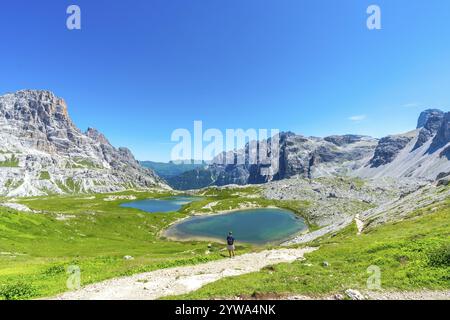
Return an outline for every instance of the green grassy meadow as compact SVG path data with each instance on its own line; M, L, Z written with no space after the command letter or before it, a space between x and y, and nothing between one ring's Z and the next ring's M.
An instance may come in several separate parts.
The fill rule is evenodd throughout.
M340 293L349 288L367 290L367 282L371 274L369 267L376 266L381 272L381 290L399 290L412 291L424 289L437 290L450 289L450 199L443 203L416 211L405 221L387 224L368 231L358 236L355 223L351 225L338 234L324 237L309 244L321 248L307 255L305 261L297 261L291 264L280 264L266 268L262 271L231 278L223 279L208 285L191 294L170 298L183 299L233 298L238 296L246 298L257 297L280 297L298 294L319 297Z
M200 199L184 206L177 212L152 214L135 209L120 207L121 202L136 201L125 198L132 195L138 199L158 198L174 195L170 192L148 192L130 191L112 194L53 196L15 199L38 213L24 213L0 206L0 299L28 299L50 297L67 290L68 266L80 267L82 286L107 279L170 267L196 264L227 257L223 244L213 243L209 250L207 242L195 241L178 242L168 240L160 236L169 225L192 214L210 214L240 208L244 203L261 207L275 206L291 210L304 217L311 231L318 227L309 223L305 210L310 203L297 201L275 201L262 198L258 187L221 189L212 188L199 192ZM242 296L247 297L282 296L294 294L305 294L317 297L340 292L349 288L364 289L368 278L367 267L376 266L381 269L382 288L395 290L450 289L450 199L437 205L413 212L407 220L388 224L366 231L361 236L356 236L356 226L352 225L337 234L326 236L307 245L321 248L308 255L306 260L272 266L256 273L220 280L185 296L170 298L199 299ZM238 254L263 249L246 245L238 246ZM123 258L132 255L130 261ZM325 260L330 266L324 266Z
M75 265L81 269L81 281L84 285L111 278L175 266L191 265L225 257L222 244L212 244L212 248L208 250L208 243L197 241L180 242L170 241L160 237L160 233L172 223L193 213L202 211L204 206L211 202L218 203L214 210L235 209L249 195L259 191L255 188L240 190L238 195L232 190L221 192L210 191L202 195L202 200L184 206L179 212L152 214L135 209L120 207L120 204L132 200L120 199L104 201L112 196L134 196L138 199L157 198L172 195L171 193L129 191L115 194L54 196L19 199L21 203L40 213L26 213L0 207L0 299L22 299L46 297L66 291L67 272L68 266ZM283 205L299 212L305 203L287 203ZM267 200L251 198L251 201L267 206L277 204ZM261 249L243 245L238 247L239 253ZM133 256L133 260L126 260L123 256Z

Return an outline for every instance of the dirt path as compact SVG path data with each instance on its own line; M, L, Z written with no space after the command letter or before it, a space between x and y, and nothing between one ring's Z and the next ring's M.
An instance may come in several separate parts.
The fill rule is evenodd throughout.
M389 291L373 292L365 292L365 294L369 299L376 300L450 300L450 291L433 291L423 290L425 291L405 292L395 292Z
M269 250L260 252L241 255L231 259L226 259L215 261L193 266L164 269L132 276L110 280L95 284L89 285L77 291L65 293L54 299L82 300L103 299L114 300L151 300L166 296L185 294L196 290L207 284L218 280L227 277L240 275L257 271L266 266L286 262L292 262L303 257L304 254L316 250L316 248L302 248L300 249L291 249Z
M422 290L420 291L366 291L358 292L362 295L363 299L360 300L450 300L450 291L438 291ZM290 300L341 300L345 298L345 294L343 293L339 295L324 296L320 297L312 297L304 295L298 295L285 297L285 299Z
M362 232L364 228L364 223L360 218L360 214L357 214L355 217L355 221L358 231L357 230L357 235L361 235Z

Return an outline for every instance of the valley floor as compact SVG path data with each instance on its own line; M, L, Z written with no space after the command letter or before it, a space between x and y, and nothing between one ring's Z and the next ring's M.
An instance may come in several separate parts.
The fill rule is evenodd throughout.
M167 214L148 214L136 209L119 207L121 203L134 200L163 197L170 194L166 191L140 192L135 190L117 194L56 196L16 199L0 199L0 203L15 203L29 208L30 212L18 211L20 207L0 207L0 299L31 299L55 296L60 299L174 299L309 298L328 299L344 295L347 289L358 290L372 299L411 299L446 298L450 285L450 188L429 186L416 191L387 197L389 205L375 211L372 206L352 195L367 194L367 187L361 182L339 180L335 181L319 181L323 187L333 183L332 190L345 190L330 197L327 189L322 193L312 190L311 195L318 198L317 202L292 193L294 199L267 199L258 187L234 188L211 188L196 193L203 199L184 206L180 211ZM349 222L341 228L308 240L307 244L293 243L286 248L274 247L259 248L246 245L237 247L239 256L229 260L223 244L198 241L176 242L161 237L161 232L173 223L194 214L211 214L239 208L275 206L291 210L305 218L312 233L326 226L319 218L321 208L325 210L333 204ZM74 267L79 268L82 287L80 291L68 292L67 281ZM378 276L382 291L368 290L367 283ZM378 193L372 198L381 199Z

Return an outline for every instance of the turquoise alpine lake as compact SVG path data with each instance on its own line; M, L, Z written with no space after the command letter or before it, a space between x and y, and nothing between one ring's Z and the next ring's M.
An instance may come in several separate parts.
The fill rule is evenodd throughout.
M193 240L212 239L221 241L225 240L229 231L232 231L237 243L241 242L246 243L260 245L271 243L280 243L290 238L294 235L307 229L306 223L302 218L287 210L276 208L262 208L260 209L254 209L235 211L227 213L207 216L197 216L191 217L173 225L165 231L165 236L173 239L182 240Z
M144 211L151 213L161 213L174 212L179 210L182 206L195 201L203 199L199 197L185 196L174 196L158 199L150 199L142 200L121 204L121 207L132 208L138 209Z

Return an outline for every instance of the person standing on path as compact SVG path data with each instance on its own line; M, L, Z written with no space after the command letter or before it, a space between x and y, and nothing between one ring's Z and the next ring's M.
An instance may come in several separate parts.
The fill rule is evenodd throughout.
M230 231L227 237L227 249L229 253L230 258L235 257L235 246L234 244L235 240L233 236L231 231Z

